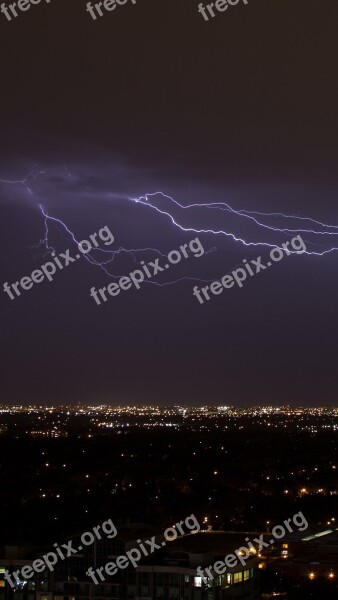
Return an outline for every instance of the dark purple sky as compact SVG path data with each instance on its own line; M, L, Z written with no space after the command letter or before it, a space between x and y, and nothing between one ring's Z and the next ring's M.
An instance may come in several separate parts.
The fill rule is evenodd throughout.
M129 199L160 190L182 204L224 202L239 210L287 213L337 225L337 100L337 1L327 0L322 6L315 0L249 0L248 6L240 3L206 23L197 11L198 0L138 0L135 6L130 2L94 22L85 10L85 0L45 0L10 23L0 14L1 64L1 179L22 180L33 168L41 172L23 184L0 183L1 270L0 295L2 367L2 403L53 403L82 402L198 404L336 404L338 379L336 361L338 281L338 252L318 256L293 256L248 280L242 289L230 289L201 306L191 292L196 282L190 280L167 286L148 285L125 292L98 307L89 295L90 288L108 285L111 279L99 268L82 261L57 274L53 282L37 285L12 302L3 291L3 282L15 282L50 260L43 246L35 248L46 233L39 203L50 216L62 220L79 240L108 225L116 238L112 248L154 248L165 254L198 235L178 229L167 216ZM234 269L243 259L268 258L268 248L249 248L223 235L198 234L207 254L184 261L157 280L163 284L178 277L216 280ZM185 228L223 230L249 242L281 243L290 238L290 234L276 234L255 226L252 221L224 211L205 208L181 209L157 197L157 208L168 211ZM109 267L111 274L126 274L159 255L147 251L117 255ZM50 242L58 253L76 248L64 229L49 220ZM338 236L303 234L310 251L320 252L338 245ZM315 227L308 221L287 221L273 217L265 222L275 227Z

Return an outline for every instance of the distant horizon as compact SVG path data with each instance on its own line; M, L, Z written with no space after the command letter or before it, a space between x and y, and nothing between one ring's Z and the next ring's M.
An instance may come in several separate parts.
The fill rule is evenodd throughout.
M338 405L302 405L294 406L286 404L287 405L237 405L239 406L233 405L225 406L221 404L205 404L199 405L177 404L173 405L165 404L131 404L127 405L103 404L98 404L83 403L79 404L53 404L49 405L39 404L0 404L0 411L5 408L8 409L13 408L36 409L36 408L50 410L61 408L87 408L98 409L111 408L124 410L127 409L135 409L139 408L143 409L160 408L175 409L175 408L184 410L189 409L214 409L212 408L223 409L224 411L231 410L247 409L274 410L289 410L293 412L298 410L317 409L317 410L338 408Z

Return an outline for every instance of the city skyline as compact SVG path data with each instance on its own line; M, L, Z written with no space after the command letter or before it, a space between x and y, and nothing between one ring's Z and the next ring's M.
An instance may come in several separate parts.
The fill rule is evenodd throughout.
M275 600L338 600L338 387L337 353L338 259L338 152L337 0L214 0L70 0L0 0L1 77L0 196L0 315L1 383L0 406L0 600Z

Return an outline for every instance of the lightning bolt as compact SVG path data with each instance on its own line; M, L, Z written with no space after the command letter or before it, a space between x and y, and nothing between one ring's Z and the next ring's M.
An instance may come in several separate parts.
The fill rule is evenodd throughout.
M152 253L167 259L167 255L163 253L159 250L154 248L147 248L133 249L121 247L115 250L111 250L97 247L92 249L91 251L83 256L88 263L103 270L106 275L113 279L118 279L126 273L113 274L108 270L108 266L113 262L116 256L123 254L131 255L136 263L135 255L140 253L144 256L145 253ZM77 247L80 242L73 233L62 220L48 215L42 205L38 205L44 219L45 231L44 238L40 242L38 247L42 245L45 247L48 253L55 253L54 248L49 245L49 229L48 224L50 220L66 232L67 235ZM195 277L181 277L173 281L167 282L144 281L144 282L161 287L168 285L172 285L181 281L188 280L204 282L210 282L211 280L198 279ZM99 254L103 258L94 258L93 253ZM213 252L216 248L211 248L207 253Z
M239 217L243 217L255 223L259 227L275 233L296 234L300 235L304 233L314 235L338 235L338 231L320 231L308 228L282 228L269 225L263 223L251 215L270 217L274 217L278 216L284 219L308 221L321 227L329 229L334 229L338 230L338 226L329 225L308 217L302 217L280 213L260 213L256 211L236 210L232 208L229 204L223 202L211 203L196 203L184 205L180 203L172 197L161 192L156 192L135 198L130 198L131 201L141 204L168 218L174 226L185 232L189 232L207 234L218 236L224 236L232 239L232 240L245 246L261 246L271 248L279 247L278 242L271 243L260 241L249 241L230 232L223 229L188 227L183 226L172 213L169 209L163 210L151 200L159 196L183 211L198 208L198 209L205 208L225 211ZM303 254L321 256L338 250L336 246L333 246L320 252L311 252L307 251ZM307 243L315 245L313 241Z
M137 257L140 253L144 257L146 253L150 253L166 259L168 255L155 248L150 247L142 248L125 248L121 246L114 250L105 248L95 247L88 253L82 256L90 265L101 269L108 276L113 279L118 279L126 273L112 273L109 268L117 257L124 254L131 256L133 262L139 265ZM39 250L44 249L44 256L49 255L56 254L55 248L50 245L50 224L57 226L64 234L68 238L77 246L79 243L74 234L61 219L49 215L43 205L39 203L38 207L43 219L44 229L44 234L37 245L27 246L31 250ZM0 179L0 183L11 185L23 186L30 195L34 195L32 190L27 183L38 178L37 177L46 173L46 171L35 167L22 179L11 180L7 179ZM203 283L210 282L213 280L184 276L168 282L144 281L147 283L161 287L174 284L184 280L199 281ZM63 167L68 179L78 179L71 172L66 164ZM212 247L205 252L209 254L215 251L216 247ZM115 193L111 195L115 198Z
M41 175L45 174L47 171L40 169L35 165L32 169L22 180L18 180L0 179L0 183L11 185L18 185L23 187L29 194L29 195L33 195L33 191L30 186L30 182L35 180Z
M168 195L160 191L146 194L137 198L125 197L126 201L132 202L156 213L162 218L169 220L175 228L185 233L202 234L214 237L223 237L245 247L281 248L279 240L264 241L256 232L264 232L274 236L283 234L289 237L295 235L320 236L321 241L329 241L332 236L338 235L338 226L325 223L307 216L297 216L276 212L266 213L244 209L236 210L229 204L225 202L202 202L187 204L183 204ZM126 254L132 257L133 262L139 263L137 258L139 254L151 253L164 258L168 256L155 248L125 248L121 246L115 250L104 248L96 247L83 256L90 266L101 269L109 278L118 279L126 273L115 274L111 272L116 257ZM255 239L249 239L226 228L200 227L194 225L194 216L206 210L210 214L226 213L242 222L246 222L254 225ZM43 248L48 255L56 252L54 248L50 243L50 226L54 225L78 247L79 242L75 235L61 219L50 215L41 203L38 207L43 220L44 228L44 234L38 245L29 248ZM34 195L32 188L32 182L47 172L35 166L23 179L12 180L8 179L0 179L0 183L19 186L23 187L30 196ZM173 281L165 282L145 281L150 284L161 286L172 285L180 281L188 280L203 282L209 282L214 280L183 276ZM333 244L328 247L320 246L321 250L317 251L307 249L303 254L321 256L338 250ZM65 164L64 170L68 179L76 179ZM281 219L280 226L267 224L269 219ZM303 240L311 246L319 246L315 241ZM184 220L188 214L189 219L189 225L183 225ZM206 255L216 250L214 246L206 251ZM110 194L111 198L115 198L116 194ZM301 228L295 226L301 223Z

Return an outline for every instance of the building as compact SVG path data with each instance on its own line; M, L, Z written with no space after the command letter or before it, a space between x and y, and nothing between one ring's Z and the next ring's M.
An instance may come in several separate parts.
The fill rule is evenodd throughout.
M0 595L0 600L66 600L224 600L232 599L245 600L259 600L258 581L258 560L252 555L243 566L240 562L220 576L212 572L211 577L198 574L196 567L200 566L202 570L232 553L243 544L244 534L217 532L202 532L186 535L168 543L142 560L135 569L130 565L120 570L113 576L109 576L101 569L102 577L97 577L97 584L86 574L89 568L97 569L123 555L132 548L137 548L140 541L150 539L151 535L144 536L142 532L121 531L118 538L98 540L68 558L59 561L52 572L48 568L40 573L35 573L34 578L24 582L14 591L6 584L1 590L7 593ZM79 547L80 539L72 538L75 549ZM21 560L20 564L32 564L32 560L26 562ZM49 552L50 548L40 553Z
M338 578L338 529L327 529L327 530L311 533L302 534L299 532L288 535L282 541L279 551L279 557L273 561L274 568L283 575L292 580L308 579L312 580L323 578L334 581Z

